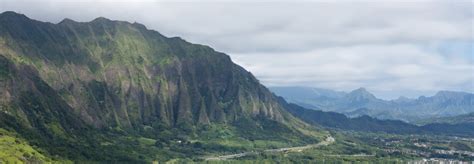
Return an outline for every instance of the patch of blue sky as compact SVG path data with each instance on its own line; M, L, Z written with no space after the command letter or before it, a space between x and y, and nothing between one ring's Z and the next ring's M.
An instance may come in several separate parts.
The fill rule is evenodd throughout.
M458 57L462 58L471 63L474 63L474 37L473 40L467 41L447 41L443 42L437 46L437 50L439 53L447 58Z

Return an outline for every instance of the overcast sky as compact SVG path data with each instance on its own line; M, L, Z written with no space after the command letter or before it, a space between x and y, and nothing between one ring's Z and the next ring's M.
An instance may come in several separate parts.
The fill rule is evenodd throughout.
M433 95L437 90L474 91L474 17L472 0L449 0L443 1L415 0L398 1L394 0L378 1L362 1L350 2L345 0L339 1L259 1L207 0L196 2L190 1L114 0L101 1L93 0L0 0L0 11L16 11L34 19L56 23L65 18L70 18L77 21L89 21L101 16L116 20L123 20L141 23L167 36L179 36L190 42L208 45L231 56L234 61L250 71L266 86L307 86L347 91L363 87L383 98L390 99L403 95L409 97L416 97L420 95Z

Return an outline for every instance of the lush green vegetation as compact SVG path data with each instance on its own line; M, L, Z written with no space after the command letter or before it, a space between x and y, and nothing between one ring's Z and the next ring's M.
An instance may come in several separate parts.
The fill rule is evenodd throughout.
M151 161L166 162L205 162L204 157L255 151L264 152L269 149L311 145L321 142L330 133L320 126L361 130L374 129L379 132L417 130L417 126L406 126L397 122L387 122L366 118L354 120L338 116L304 113L304 117L294 114L315 125L307 124L289 113L293 107L280 100L264 87L252 74L232 62L229 57L206 46L189 43L179 38L168 38L155 31L149 30L142 25L99 18L91 22L82 23L66 20L58 24L40 22L12 12L0 13L0 144L0 159L9 162L68 162L91 163L95 162L112 163L147 163ZM400 154L384 154L379 143L366 142L367 138L358 134L341 134L337 132L332 134L337 139L334 144L298 152L262 153L242 157L238 162L295 162L344 161L374 161L408 159L416 156ZM453 142L447 145L437 145L455 149L472 150L472 146L464 142ZM317 121L307 120L317 115ZM453 130L459 132L462 128Z
M17 134L0 128L0 163L72 163L72 162L60 159L55 157L53 158L49 157L47 152L37 147L31 145Z
M404 135L381 133L377 133L338 131L334 131L330 134L335 138L336 142L331 144L302 151L265 152L254 153L242 157L225 160L202 161L189 159L175 160L179 162L218 163L273 163L277 162L284 163L373 163L404 163L418 161L424 158L442 158L450 160L473 161L472 155L464 154L469 152L474 147L474 143L472 139L466 139L453 137L449 137L425 135Z
M32 145L42 149L52 157L58 156L76 161L133 162L165 161L177 158L196 158L202 155L301 145L317 142L325 132L310 126L295 118L284 110L273 95L247 71L232 62L228 56L209 47L190 43L180 38L168 38L139 24L98 18L90 22L82 23L66 20L56 24L34 21L23 15L11 11L0 14L0 112L0 127L16 133L27 140Z

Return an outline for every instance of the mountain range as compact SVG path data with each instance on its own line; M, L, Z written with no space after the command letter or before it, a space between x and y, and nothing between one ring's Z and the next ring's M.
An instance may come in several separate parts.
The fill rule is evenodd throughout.
M159 145L174 145L173 140L202 140L202 142L221 139L232 140L218 135L204 139L200 134L218 127L237 140L250 142L254 140L270 140L293 144L318 141L318 139L306 131L318 132L286 111L271 92L265 87L249 72L232 62L230 57L207 46L190 43L178 37L169 38L140 24L106 19L101 17L89 22L77 22L67 18L56 24L32 20L24 15L13 12L5 12L0 15L0 128L14 131L41 148L46 150L53 156L58 154L69 159L82 160L110 160L133 161L148 160L144 154L153 152L145 150L140 153L125 152L128 150L143 150L139 148L115 148L113 143L122 143L118 138L143 137ZM180 155L163 155L162 159Z
M395 100L384 100L376 97L364 88L359 88L348 93L316 88L304 87L269 87L276 94L283 97L289 101L307 108L342 113L350 117L356 117L366 115L377 118L382 119L402 120L408 122L414 122L425 119L461 115L474 112L474 94L464 92L444 91L440 91L433 96L428 97L422 96L416 99L401 97Z
M328 112L317 110L304 108L295 104L286 104L286 109L295 116L307 122L316 126L322 126L328 128L353 131L372 132L377 132L397 134L438 135L450 135L470 137L474 136L474 125L472 121L472 114L470 117L469 121L448 122L444 121L436 122L426 122L422 125L416 125L397 120L381 120L365 115L353 118L350 118L342 114L334 112Z
M457 123L453 124L438 123L419 126L400 121L382 120L365 116L350 119L343 114L306 109L290 103L274 94L264 86L249 72L232 61L230 57L207 46L188 42L178 37L167 37L140 24L113 20L101 17L88 22L77 22L67 18L58 23L41 22L15 12L0 13L0 163L97 163L142 163L176 161L183 158L185 162L202 161L205 156L228 153L261 155L255 152L282 152L305 149L332 143L345 144L334 140L332 129L407 134L443 134L465 136L474 136L472 124ZM352 116L361 116L367 111L377 112L391 109L392 105L402 102L380 100L362 88L349 93L327 90L290 88L292 96L284 97L291 102L300 101L302 106L329 111L339 111ZM463 109L467 112L472 110L472 94L444 92L438 96L402 101L412 108L421 106L444 115L452 114L449 109ZM396 118L374 114L370 115L385 119ZM369 146L364 145L364 152L373 149ZM274 93L282 95L273 88ZM434 108L445 105L443 109ZM420 115L424 112L413 112Z

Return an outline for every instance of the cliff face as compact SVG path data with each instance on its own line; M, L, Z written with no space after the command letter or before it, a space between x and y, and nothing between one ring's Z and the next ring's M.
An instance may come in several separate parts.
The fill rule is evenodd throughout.
M30 85L28 81L34 78L35 82L48 89L38 91L38 97L28 101L48 102L42 99L54 98L53 104L46 104L50 113L63 111L78 115L81 121L98 128L116 127L132 129L157 123L173 126L207 124L215 122L224 123L231 123L242 118L251 118L262 117L284 123L291 119L274 97L252 74L232 62L227 55L215 51L210 47L189 43L179 38L168 38L139 24L98 18L90 22L76 22L66 19L57 24L46 23L32 20L23 15L11 12L5 12L0 15L0 58L10 66L1 68L14 68L18 72L25 72L24 79L6 78L2 80L2 104L11 104L16 101L20 101L16 89L24 88L25 93L37 91L31 88L40 89L34 85ZM31 126L31 119L26 117L25 123Z
M40 78L37 71L31 66L20 64L15 64L11 61L0 54L0 128L6 128L17 132L26 136L30 139L35 140L29 142L44 141L43 145L58 145L54 141L63 141L69 138L73 138L85 131L90 130L90 126L87 125L72 112L73 109L63 100L59 94L44 81ZM86 132L81 135L86 135Z

